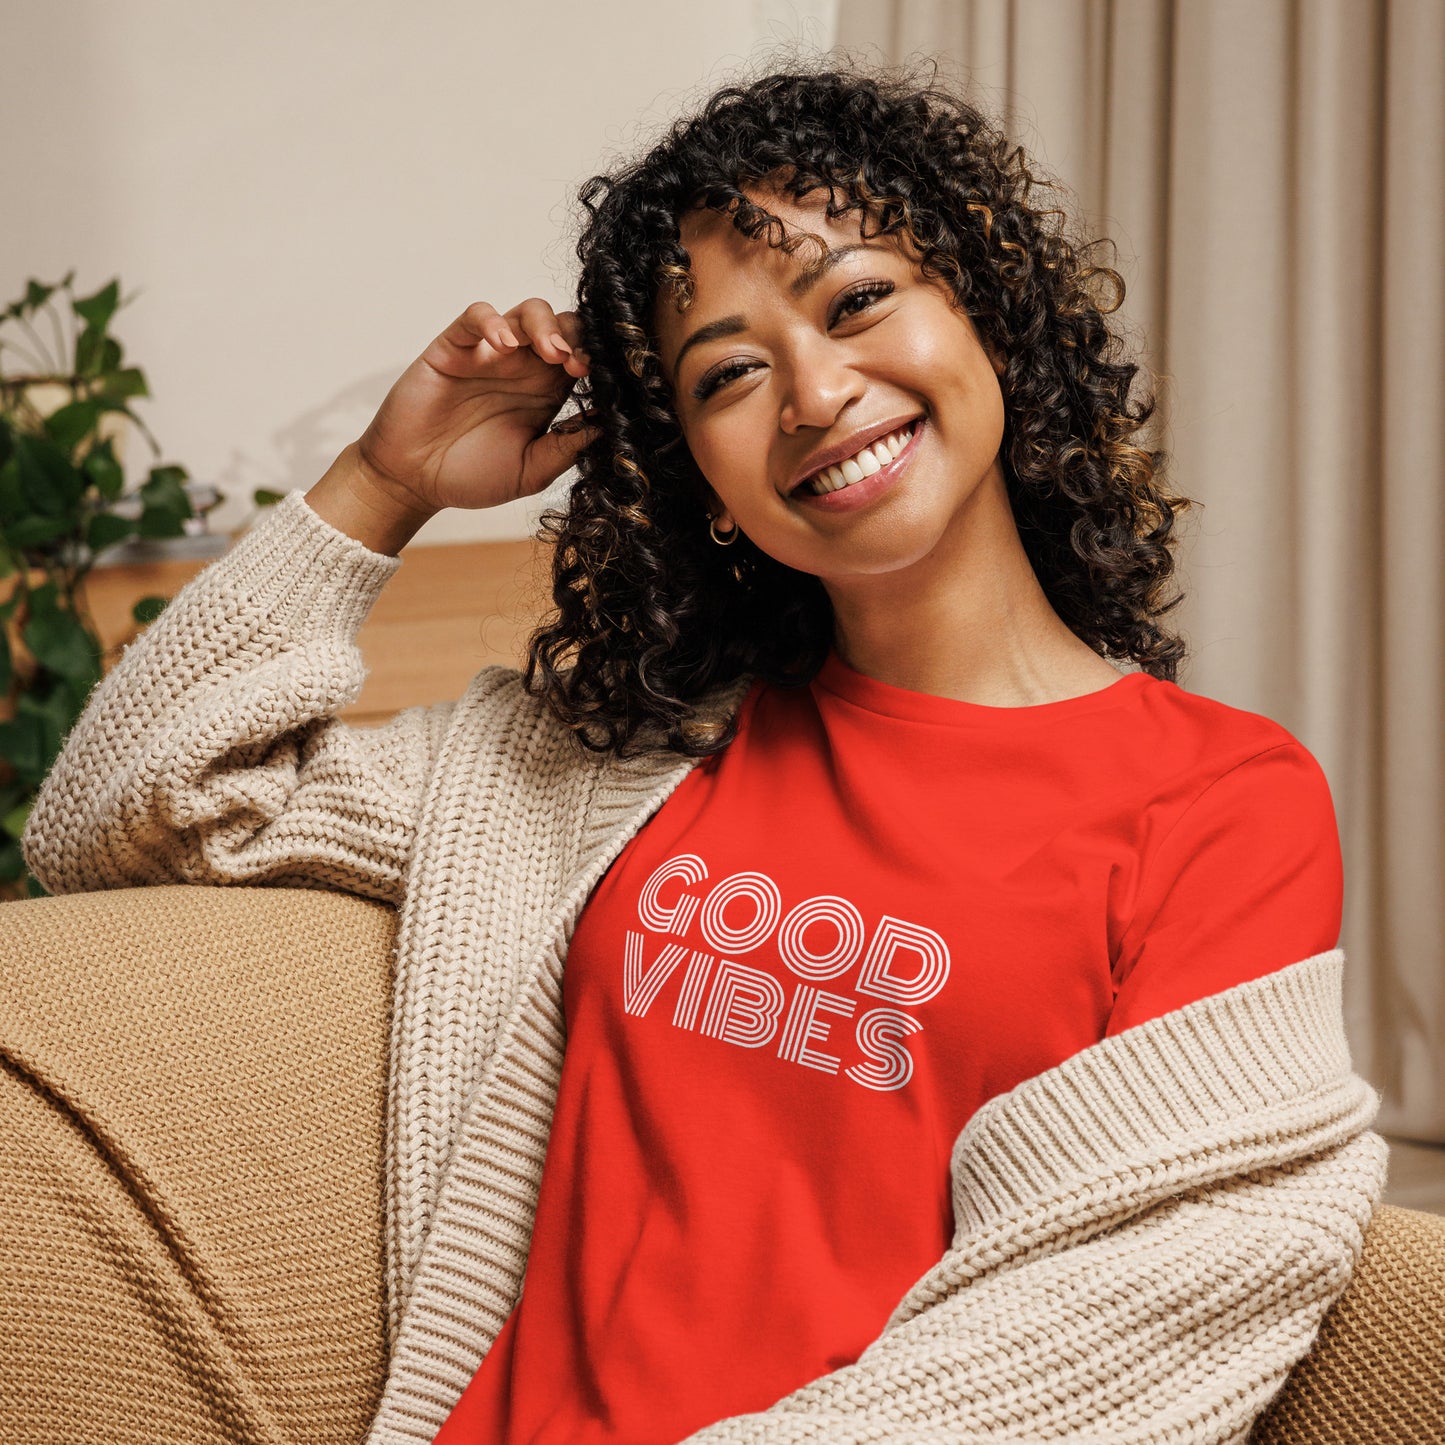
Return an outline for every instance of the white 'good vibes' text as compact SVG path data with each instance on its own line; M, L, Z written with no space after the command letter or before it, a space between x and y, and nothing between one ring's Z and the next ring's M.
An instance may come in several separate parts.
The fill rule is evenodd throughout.
M655 869L640 893L637 910L645 931L627 930L624 964L624 1010L645 1019L664 987L681 971L671 1024L741 1047L759 1049L775 1042L778 1059L847 1078L868 1089L888 1091L904 1088L913 1074L913 1060L903 1041L924 1026L898 1005L919 1006L936 997L948 980L951 954L942 936L926 927L884 914L869 938L859 909L845 898L827 894L808 898L784 913L780 888L765 872L738 872L705 888L709 870L697 854L680 854ZM790 975L791 994L774 974L737 960L771 940ZM831 1035L839 1021L852 1019L857 1061L845 1067ZM695 922L704 947L678 942ZM863 1000L837 991L844 986ZM730 904L734 922L723 919Z

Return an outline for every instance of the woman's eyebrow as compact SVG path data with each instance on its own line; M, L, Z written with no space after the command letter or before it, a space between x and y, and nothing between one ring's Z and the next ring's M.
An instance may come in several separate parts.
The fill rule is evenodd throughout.
M795 298L802 298L827 274L848 256L860 251L891 251L893 248L865 242L857 242L829 249L821 259L803 270L799 276L789 284L789 293ZM682 360L691 347L738 334L747 329L748 324L745 317L738 312L705 324L695 331L683 342L673 363L673 378L679 374Z
M856 242L834 249L829 249L820 260L804 270L789 286L790 294L797 299L805 296L819 280L843 260L855 252L868 250L877 251L891 251L893 248L865 242Z
M691 334L683 343L673 363L673 380L679 375L682 361L689 349L695 346L734 335L747 329L746 319L740 314L733 314L706 324Z

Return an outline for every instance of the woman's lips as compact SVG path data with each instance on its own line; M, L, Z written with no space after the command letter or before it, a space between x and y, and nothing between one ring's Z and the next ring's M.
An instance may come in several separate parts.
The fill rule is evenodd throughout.
M912 435L902 451L889 463L873 474L837 490L816 496L805 487L791 494L791 499L803 505L831 512L851 512L867 506L891 488L911 462L925 430L926 418L920 416L913 425Z

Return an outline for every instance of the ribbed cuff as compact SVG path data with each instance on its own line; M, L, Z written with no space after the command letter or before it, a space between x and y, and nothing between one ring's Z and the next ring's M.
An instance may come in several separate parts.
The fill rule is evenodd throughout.
M403 558L375 552L322 518L305 500L302 491L291 491L259 517L211 567L250 602L264 601L285 614L300 637L334 636L339 629L354 638L384 587L402 566Z
M955 1206L959 1230L972 1230L1122 1158L1152 1158L1160 1149L1221 1124L1334 1088L1349 1080L1351 1064L1342 1011L1343 949L1317 954L1119 1033L987 1101L972 1117L954 1146Z

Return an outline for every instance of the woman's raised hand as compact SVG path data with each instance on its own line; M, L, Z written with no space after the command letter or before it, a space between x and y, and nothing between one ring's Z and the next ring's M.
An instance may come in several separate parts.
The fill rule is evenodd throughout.
M401 374L356 445L370 476L406 502L434 512L447 507L486 508L539 492L569 468L597 429L586 425L565 432L549 429L577 380L588 373L588 358L580 348L580 323L575 311L556 312L543 300L532 297L502 314L486 302L474 302Z

